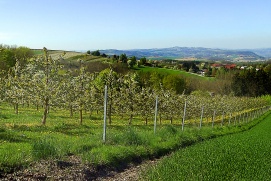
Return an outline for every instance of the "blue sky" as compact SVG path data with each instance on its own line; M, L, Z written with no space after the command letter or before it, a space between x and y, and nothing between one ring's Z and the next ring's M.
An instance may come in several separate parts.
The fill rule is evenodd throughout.
M0 44L4 44L22 46L26 46L32 48L43 48L44 46L50 49L75 50L118 49L153 48L160 48L177 46L237 49L248 48L271 48L271 0L153 0L42 0L0 0Z

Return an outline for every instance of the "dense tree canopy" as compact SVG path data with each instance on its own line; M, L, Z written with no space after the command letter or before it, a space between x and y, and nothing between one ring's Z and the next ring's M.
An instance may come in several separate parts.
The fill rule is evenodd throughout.
M137 62L137 60L135 56L131 56L133 57L129 58L128 62L127 62L129 67L131 68L135 66Z
M238 96L248 96L255 97L268 94L271 94L271 79L270 72L267 72L261 69L260 70L252 69L250 70L244 70L237 73L235 75L232 82L232 89L235 95Z
M97 50L92 52L91 51L91 55L96 56L100 56L101 55L99 50Z
M6 71L15 66L17 60L20 64L20 66L24 66L27 62L27 60L33 56L33 53L29 48L25 47L12 47L1 45L0 46L0 70L6 70Z

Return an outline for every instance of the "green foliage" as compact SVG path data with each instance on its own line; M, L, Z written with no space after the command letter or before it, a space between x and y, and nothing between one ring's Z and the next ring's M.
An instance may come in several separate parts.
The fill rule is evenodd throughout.
M151 85L151 86L154 90L159 91L161 88L162 81L163 75L158 73L159 72L152 72L150 75L149 81Z
M137 61L135 56L134 56L130 58L129 58L128 62L126 63L128 63L128 67L131 68L135 67L133 66L136 65Z
M269 94L271 94L271 83L270 85L271 77L268 73L263 70L258 70L257 72L254 68L250 70L244 70L238 73L237 72L233 78L233 80L232 85L234 93L237 96L249 96L254 97Z
M102 71L101 71L97 77L96 77L95 81L95 85L102 89L106 85L107 85L111 88L114 84L116 80L118 75L117 75L116 71L115 73L112 69L106 69Z
M34 55L33 51L26 47L19 47L15 49L15 56L17 60L17 62L18 60L21 66L25 66L28 62L28 60L34 56Z
M184 91L186 86L185 87L185 83L184 79L183 79L179 76L171 74L172 75L168 75L163 78L163 84L164 88L169 89L167 90L172 90L178 94L184 93L182 92Z
M128 58L127 58L126 54L121 54L119 57L119 61L123 63L127 63Z
M140 57L140 65L144 65L148 62L147 61L146 57L142 57L141 59Z
M96 51L91 52L91 55L96 56L100 56L101 55L99 51L100 50L96 50Z
M13 67L16 63L16 61L20 63L21 66L24 66L30 58L34 55L32 51L29 48L25 47L20 47L16 48L16 47L3 46L1 47L0 48L0 70L4 70L6 71Z

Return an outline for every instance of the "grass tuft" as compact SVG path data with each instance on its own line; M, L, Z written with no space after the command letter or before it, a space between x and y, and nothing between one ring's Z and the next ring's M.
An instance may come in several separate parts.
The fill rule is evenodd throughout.
M47 138L45 137L38 140L34 141L33 146L32 153L33 151L33 156L36 160L40 159L44 159L52 157L57 157L58 155L58 150L56 146L56 142L53 138L49 137Z

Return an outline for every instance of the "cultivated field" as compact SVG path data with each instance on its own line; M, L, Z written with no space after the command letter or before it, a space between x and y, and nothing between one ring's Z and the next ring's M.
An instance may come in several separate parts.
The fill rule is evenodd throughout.
M270 124L271 120L271 113L262 118L264 119L256 126L248 131L221 137L200 143L194 145L180 150L168 157L164 159L156 166L148 170L145 174L145 180L222 180L270 180L271 178L270 159L271 155L270 151L271 147L271 138L270 136L271 128Z

